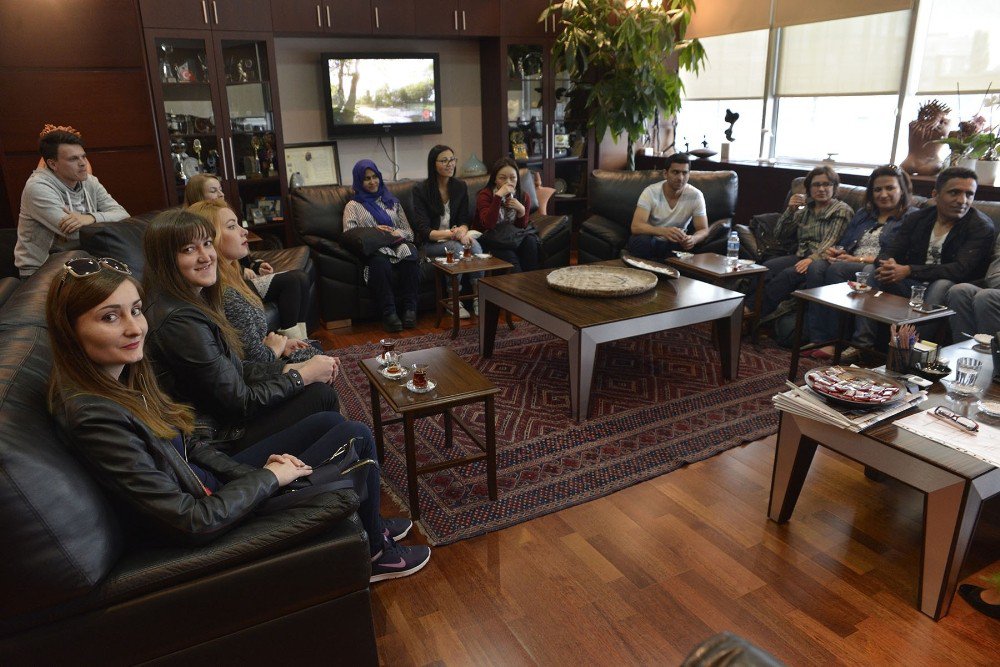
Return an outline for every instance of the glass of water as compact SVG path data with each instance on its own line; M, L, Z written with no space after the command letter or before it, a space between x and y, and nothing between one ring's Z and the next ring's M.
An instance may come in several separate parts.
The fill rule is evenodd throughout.
M958 359L956 365L956 372L955 383L962 386L971 387L975 386L977 381L979 372L982 366L982 361L972 357L965 357Z
M923 306L926 289L926 285L916 285L911 288L911 294L908 305L912 308L919 308Z

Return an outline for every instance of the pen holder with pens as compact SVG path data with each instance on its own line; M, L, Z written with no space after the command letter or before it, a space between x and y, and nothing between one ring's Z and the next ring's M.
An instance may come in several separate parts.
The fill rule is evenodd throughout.
M891 372L902 373L908 372L920 359L913 359L914 356L921 356L916 350L899 348L890 345L886 365L886 369Z

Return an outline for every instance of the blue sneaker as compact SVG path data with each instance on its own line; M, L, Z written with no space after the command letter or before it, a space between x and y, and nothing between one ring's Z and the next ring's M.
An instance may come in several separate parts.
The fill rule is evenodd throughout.
M379 557L372 564L370 583L385 580L406 577L422 569L430 559L430 548L426 546L404 546L388 543Z
M384 528L383 535L388 539L397 542L405 538L413 526L413 522L405 517L394 517L390 518L382 518Z

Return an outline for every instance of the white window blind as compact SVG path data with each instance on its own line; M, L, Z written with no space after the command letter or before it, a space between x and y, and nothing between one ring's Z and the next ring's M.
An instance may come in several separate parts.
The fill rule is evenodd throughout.
M896 93L900 85L909 21L910 10L906 10L788 27L783 30L778 73L777 96L818 96Z
M958 85L962 93L985 91L992 81L994 92L1000 87L1000 0L933 0L930 18L927 24L917 94L924 95L955 93Z
M714 100L719 99L758 98L763 97L768 34L767 29L701 39L709 60L698 76L686 71L681 71L681 78L685 87L684 98L689 99Z

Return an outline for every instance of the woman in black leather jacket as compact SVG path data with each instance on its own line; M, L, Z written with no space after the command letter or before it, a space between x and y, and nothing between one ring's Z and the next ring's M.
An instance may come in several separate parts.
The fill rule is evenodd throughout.
M239 336L225 317L222 302L223 287L218 280L218 260L212 241L214 230L210 222L185 210L169 210L157 216L149 225L143 239L147 263L143 283L150 303L146 311L149 327L148 353L158 373L160 383L175 400L194 405L199 427L213 439L226 443L227 451L238 452L263 438L295 424L308 415L339 409L339 399L331 384L339 371L339 359L321 354L301 363L243 361Z
M221 452L212 443L193 437L195 422L191 408L174 402L160 389L144 357L144 341L148 328L142 311L141 290L124 264L108 259L80 258L67 262L62 279L51 284L47 301L47 322L54 359L49 398L52 412L71 441L112 494L129 508L141 527L171 542L198 542L212 539L238 523L281 487L313 472L309 464L321 462L350 440L362 457L374 455L374 443L365 425L346 421L337 412L315 414L294 427L266 439L232 458ZM408 520L383 521L379 515L379 470L371 465L366 480L367 497L358 510L371 542L373 581L404 576L418 570L429 560L429 548L396 546L393 538L401 538L412 524ZM356 507L349 493L320 494L309 502L324 505L335 519L346 515ZM273 451L295 451L297 455L269 453Z

